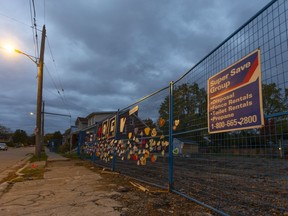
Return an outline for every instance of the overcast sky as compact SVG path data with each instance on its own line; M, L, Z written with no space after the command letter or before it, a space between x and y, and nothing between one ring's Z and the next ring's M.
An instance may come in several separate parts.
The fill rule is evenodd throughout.
M45 103L45 112L72 115L68 117L45 115L45 132L64 131L74 124L77 117L85 117L92 112L103 111L111 111L124 108L141 98L168 85L171 80L176 80L212 50L233 32L269 2L268 0L129 0L35 0L36 24L40 31L45 23L47 32L45 55L43 99ZM33 133L35 126L35 115L29 115L30 111L36 113L37 73L37 65L23 55L15 53L8 53L3 48L7 44L12 44L15 48L33 56L39 55L35 51L35 35L32 30L31 14L34 19L34 11L32 7L32 0L0 0L0 9L0 124L12 130L23 129L29 134ZM40 49L41 34L38 30L38 49Z

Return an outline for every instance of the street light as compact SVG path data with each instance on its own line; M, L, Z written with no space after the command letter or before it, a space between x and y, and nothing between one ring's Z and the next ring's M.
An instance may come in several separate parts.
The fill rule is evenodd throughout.
M59 113L45 112L44 110L45 104L43 100L42 109L42 113L41 111L42 117L42 123L41 127L42 137L41 136L42 140L42 145L44 142L44 120L45 118L44 119L45 114L47 115L62 116L66 117L70 117L71 120L71 115L63 114ZM30 112L30 115L36 115L32 112Z
M15 49L14 48L14 52L24 55L30 59L32 61L38 66L38 61L39 59L33 56L27 54L19 50Z
M45 46L46 30L45 25L43 25L42 34L41 44L40 53L40 58L36 58L21 51L16 49L14 49L14 51L27 57L37 65L38 71L38 83L37 100L36 119L35 138L35 156L39 158L41 154L42 147L41 146L41 129L42 125L41 122L42 102L43 79L43 74L44 54Z
M7 52L11 53L15 51L15 50L10 44L6 44L2 47L0 47L6 50Z

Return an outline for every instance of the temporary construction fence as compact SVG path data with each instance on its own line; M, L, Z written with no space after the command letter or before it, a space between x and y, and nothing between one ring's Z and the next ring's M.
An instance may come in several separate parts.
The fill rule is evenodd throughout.
M288 213L288 59L288 2L284 0L273 0L216 48L180 78L166 87L145 97L96 124L92 132L88 133L83 131L79 135L79 154L95 163L153 185L169 190L208 208L221 215L283 215ZM253 52L260 54L261 77L257 77L262 85L260 95L263 105L259 104L265 116L262 127L236 128L229 130L230 126L248 125L254 121L256 117L249 113L240 119L230 119L227 104L233 104L233 109L240 115L243 110L253 110L256 105L249 100L258 93L250 89L250 93L234 98L229 102L224 93L220 94L222 104L218 104L221 109L208 110L209 100L208 79L233 65L235 71L230 70L230 75L250 71L250 63L244 62L242 66L237 65L241 59ZM212 114L218 116L212 124L208 124ZM228 80L223 74L223 79L217 80L219 85ZM216 126L221 130L211 131L211 125ZM219 89L227 90L229 86L222 85Z

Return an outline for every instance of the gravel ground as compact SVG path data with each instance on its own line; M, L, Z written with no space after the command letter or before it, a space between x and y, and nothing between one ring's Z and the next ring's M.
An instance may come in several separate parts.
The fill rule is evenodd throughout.
M185 194L222 212L233 215L288 215L288 161L275 158L253 157L239 157L215 155L195 155L192 157L175 157L173 169L174 171L173 178L175 190ZM167 187L168 165L168 158L159 158L155 164L150 164L148 161L146 166L136 166L135 161L129 160L125 161L117 160L115 165L116 171L120 172L125 175Z
M180 216L211 216L216 214L205 208L185 198L173 193L153 187L149 185L142 183L138 182L131 178L120 174L111 172L89 162L85 161L78 164L85 166L91 170L98 173L102 176L101 184L103 184L112 189L120 193L112 198L122 203L124 207L120 209L121 215L126 216L133 216L137 215L140 216L144 215L155 216L171 215Z

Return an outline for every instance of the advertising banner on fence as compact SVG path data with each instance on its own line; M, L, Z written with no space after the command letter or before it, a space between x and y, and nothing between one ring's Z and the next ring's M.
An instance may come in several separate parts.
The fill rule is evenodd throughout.
M208 129L209 133L215 133L246 129L258 128L263 126L264 122L262 103L262 88L261 73L260 50L256 50L235 63L226 68L217 74L208 79Z

